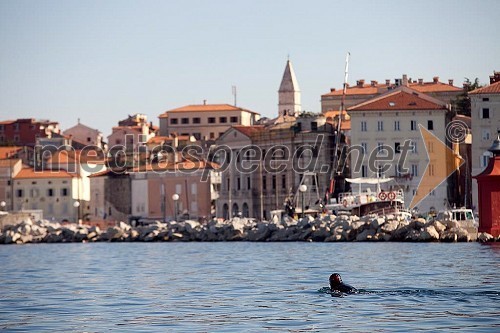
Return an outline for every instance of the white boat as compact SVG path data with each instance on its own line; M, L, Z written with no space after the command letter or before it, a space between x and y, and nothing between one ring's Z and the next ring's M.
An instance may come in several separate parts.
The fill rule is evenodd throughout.
M474 215L473 210L463 207L461 208L454 208L439 212L437 216L437 220L449 220L453 221L458 222L460 226L465 228L470 227L478 227L478 222Z
M358 192L350 192L340 193L337 201L334 197L330 203L326 205L326 208L333 213L339 215L345 214L361 216L372 214L377 214L381 215L388 214L399 214L406 218L410 218L411 214L405 209L404 202L404 192L401 190L394 190L386 191L381 189L380 184L390 182L393 178L346 178L346 181L352 184L358 184ZM376 185L376 189L373 191L369 188L362 190L362 185Z

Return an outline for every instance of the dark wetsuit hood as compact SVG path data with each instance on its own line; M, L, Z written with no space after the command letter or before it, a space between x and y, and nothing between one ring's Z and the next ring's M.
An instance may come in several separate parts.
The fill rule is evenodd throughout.
M336 291L346 293L353 293L357 292L357 289L353 287L342 282L341 276L337 273L333 273L329 278L330 286L331 291Z

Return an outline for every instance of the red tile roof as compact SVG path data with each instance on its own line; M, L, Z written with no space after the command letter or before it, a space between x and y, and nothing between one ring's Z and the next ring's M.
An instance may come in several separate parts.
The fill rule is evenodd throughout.
M262 125L245 126L241 125L234 125L233 128L239 131L249 137L251 137L251 136L259 133L265 130L265 127Z
M433 98L417 92L407 87L402 87L399 89L385 94L349 108L348 111L364 111L379 110L383 111L392 110L422 110L443 109L447 109L446 104Z
M500 92L500 81L498 82L497 82L485 87L477 89L471 92L468 93L471 94L499 94Z
M420 92L426 93L441 92L458 92L462 91L462 88L441 82L437 82L431 81L433 82L422 82L424 83L412 82L408 84L408 88L409 87ZM388 87L398 88L393 83L389 85L382 83L373 84L364 84L360 86L357 85L349 86L346 91L346 95L376 95L377 93L384 92L384 88L387 90ZM341 96L343 92L343 89L334 89L330 92L321 96Z
M232 111L243 111L253 113L258 113L250 110L245 109L228 104L202 104L200 105L189 105L181 107L166 111L166 112L159 116L161 118L169 117L168 116L169 113L183 112L209 112Z
M452 85L440 82L424 82L423 84L415 83L411 83L410 82L409 87L420 92L426 93L441 92L460 92L464 90L460 87L456 87Z
M0 147L0 159L6 159L15 154L21 150L22 150L22 147L14 146L6 146L4 147Z
M77 173L70 173L64 170L43 170L39 171L34 169L30 167L24 167L13 179L43 179L66 178L70 178L77 177Z

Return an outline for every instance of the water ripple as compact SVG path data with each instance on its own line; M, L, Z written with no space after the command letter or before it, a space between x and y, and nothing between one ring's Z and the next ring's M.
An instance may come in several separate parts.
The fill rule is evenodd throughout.
M499 248L475 243L452 244L280 243L242 243L223 243L43 244L23 246L0 246L0 258L2 265L0 272L0 330L12 332L101 332L108 331L131 332L199 331L236 332L274 331L297 332L362 332L460 330L474 332L500 330L500 305ZM331 297L328 287L323 287L333 271L341 273L345 281L359 289L360 293L341 297Z

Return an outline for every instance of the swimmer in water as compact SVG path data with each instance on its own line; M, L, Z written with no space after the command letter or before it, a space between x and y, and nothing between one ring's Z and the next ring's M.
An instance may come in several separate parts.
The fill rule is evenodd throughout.
M343 284L340 274L336 273L335 273L330 276L329 280L330 284L330 288L332 292L340 292L349 294L356 293L359 291L355 288L347 284Z

